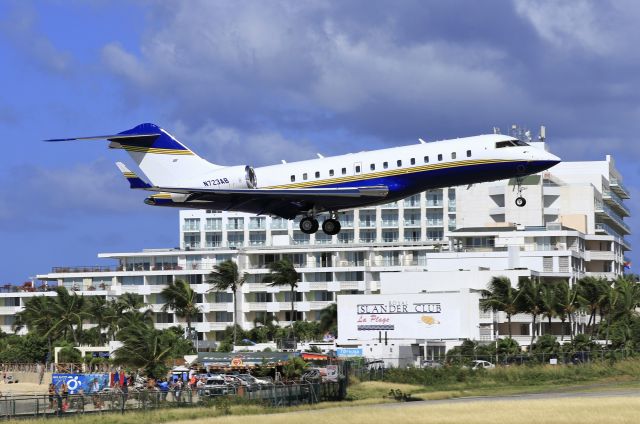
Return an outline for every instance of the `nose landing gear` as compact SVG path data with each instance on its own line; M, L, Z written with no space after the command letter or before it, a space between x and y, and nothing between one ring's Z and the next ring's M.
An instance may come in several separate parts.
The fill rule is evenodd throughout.
M516 182L516 187L518 195L515 200L515 202L516 206L520 207L524 207L526 204L526 200L522 195L524 188L522 185L524 177L517 177L515 178Z

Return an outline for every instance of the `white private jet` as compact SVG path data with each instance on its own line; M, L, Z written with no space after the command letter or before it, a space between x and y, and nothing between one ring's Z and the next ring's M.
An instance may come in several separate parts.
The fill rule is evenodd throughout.
M337 234L341 227L336 215L339 211L395 201L429 189L472 184L515 177L519 194L515 204L521 207L527 203L521 195L523 177L549 168L560 162L559 157L507 135L493 134L426 143L369 151L315 159L254 168L248 165L224 166L213 164L202 158L155 124L146 123L114 135L46 140L53 141L104 139L111 141L109 148L124 149L129 153L149 181L144 181L118 161L117 166L128 180L131 188L157 192L144 200L147 205L236 211L279 216L290 220L301 215L300 230L308 235L319 230L317 215L328 212L329 216L322 224L322 230L329 235Z

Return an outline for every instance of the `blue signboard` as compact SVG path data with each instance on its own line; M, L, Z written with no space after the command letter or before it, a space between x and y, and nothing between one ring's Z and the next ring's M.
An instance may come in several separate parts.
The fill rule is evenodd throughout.
M362 357L363 355L363 349L361 348L338 348L336 351L337 356L340 357Z
M62 384L66 382L69 394L76 394L79 390L83 390L84 393L89 393L93 391L92 383L97 379L98 385L98 390L102 390L104 388L109 387L109 373L101 373L99 374L53 374L52 378L52 382L59 390Z

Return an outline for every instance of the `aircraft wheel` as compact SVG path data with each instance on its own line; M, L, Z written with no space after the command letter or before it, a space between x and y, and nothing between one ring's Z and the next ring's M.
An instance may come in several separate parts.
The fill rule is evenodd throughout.
M307 217L303 218L300 222L300 229L303 233L308 234L312 234L318 231L319 227L319 224L316 218Z
M328 235L335 235L339 233L341 229L341 226L338 220L334 219L328 219L323 222L322 227L323 231Z
M520 207L524 207L526 204L526 199L522 197L517 197L515 201L516 206Z

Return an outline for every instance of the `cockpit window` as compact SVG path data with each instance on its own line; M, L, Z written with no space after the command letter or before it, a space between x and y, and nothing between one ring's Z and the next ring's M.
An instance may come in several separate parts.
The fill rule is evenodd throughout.
M510 147L519 146L527 146L529 145L525 142L521 140L517 139L512 139L514 140L509 140L496 142L496 148Z

